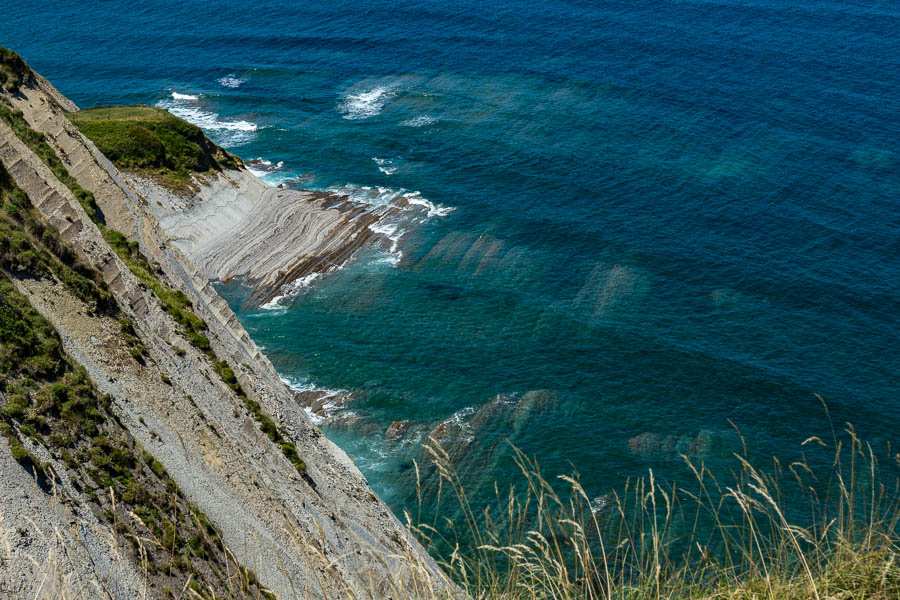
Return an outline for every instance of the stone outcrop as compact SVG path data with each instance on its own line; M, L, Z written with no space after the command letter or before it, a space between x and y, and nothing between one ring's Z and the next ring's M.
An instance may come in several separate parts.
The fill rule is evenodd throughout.
M127 177L133 189L149 201L147 206L160 225L166 237L208 278L223 281L239 278L253 287L251 302L258 305L288 294L311 277L321 275L341 266L358 250L368 244L386 244L390 241L376 227L381 220L398 217L402 212L424 210L416 205L410 205L401 195L387 204L376 206L354 201L342 194L268 187L248 171L243 169L226 171L214 177L197 179L199 191L189 197L175 193L149 178L132 175Z
M399 597L417 597L416 585L454 592L437 567L382 501L378 500L349 458L320 432L210 284L209 277L250 276L273 289L317 261L338 260L352 252L360 234L376 216L339 200L267 189L245 171L223 173L217 180L204 182L198 199L176 201L164 190L120 173L65 117L75 106L38 75L3 100L22 112L28 125L45 137L77 183L94 194L108 226L126 234L159 269L164 282L187 295L196 314L206 322L212 351L229 365L249 399L260 404L307 464L303 477L259 428L235 391L220 378L209 356L191 345L183 331L149 288L118 257L70 190L10 128L0 122L0 161L44 219L55 227L85 263L99 270L147 351L147 361L131 360L114 318L95 315L57 283L33 279L16 280L17 287L60 334L67 355L84 368L100 392L111 395L116 417L135 439L163 465L186 498L206 514L236 557L279 597ZM102 536L111 533L98 523L84 524L47 492L30 483L20 467L3 457L0 461L0 530L5 540L15 539L19 550L4 558L5 573L17 573L17 597L32 597L41 581L40 566L52 551L63 555L62 584L93 591L82 597L142 598L139 573L127 566L118 568ZM260 242L269 218L268 228L285 227L287 239L303 242L310 234L309 251L282 265L265 253L286 242ZM59 533L36 542L28 519ZM236 243L254 252L230 254ZM245 226L257 245L241 236ZM326 220L332 229L317 235ZM0 444L0 456L9 451Z

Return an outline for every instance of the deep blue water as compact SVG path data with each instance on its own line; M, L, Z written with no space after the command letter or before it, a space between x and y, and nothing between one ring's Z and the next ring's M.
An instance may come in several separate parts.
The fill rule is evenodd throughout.
M487 426L471 443L491 445L508 436L552 473L578 468L590 493L603 494L650 467L670 478L681 473L677 453L691 447L708 462L726 458L735 448L734 422L759 454L793 455L806 435L827 433L827 421L815 392L825 396L835 422L852 421L865 438L894 442L900 410L900 124L900 6L895 2L648 1L348 2L158 2L144 8L131 1L0 3L0 44L14 48L77 104L159 103L205 127L212 137L240 156L285 164L267 177L272 183L301 176L306 188L344 187L360 196L415 191L442 210L423 222L395 224L396 252L372 251L304 290L282 310L241 308L241 289L226 289L244 324L287 380L352 392L356 426L327 429L397 510L408 500L408 474L415 446L384 442L384 430L392 421L410 419L424 427L468 414L493 398L542 389L557 400L527 417L522 428ZM480 460L480 477L505 480L508 460Z

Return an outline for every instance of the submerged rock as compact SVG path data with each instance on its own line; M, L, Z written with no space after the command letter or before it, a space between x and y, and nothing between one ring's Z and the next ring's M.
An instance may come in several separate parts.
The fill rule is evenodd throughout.
M542 419L547 412L557 409L557 398L554 392L547 390L531 390L519 396L507 394L497 396L478 407L468 407L456 412L449 418L435 425L423 438L423 444L436 443L444 450L461 475L479 479L481 473L493 473L502 456L510 451L509 441L515 444L518 436L532 424ZM420 462L428 463L430 457L428 451L423 448L420 452Z
M387 441L395 441L404 437L409 430L412 424L410 421L405 420L401 421L393 421L384 434Z
M680 436L666 435L650 432L644 432L628 440L628 446L631 453L645 459L671 459L684 455L690 457L701 457L706 456L710 453L714 439L714 433L708 430L702 430L695 435L684 434Z

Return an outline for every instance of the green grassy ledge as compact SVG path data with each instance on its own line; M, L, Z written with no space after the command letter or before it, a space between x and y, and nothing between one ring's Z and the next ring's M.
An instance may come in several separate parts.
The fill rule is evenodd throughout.
M67 115L84 135L93 141L101 152L120 169L141 172L178 191L190 189L190 174L210 174L243 166L241 160L223 149L207 138L200 128L161 109L144 105L127 106L108 106L85 109Z
M221 361L212 349L206 336L207 324L192 311L192 304L185 294L168 286L160 279L161 271L149 262L139 250L137 242L129 241L122 233L107 226L91 192L82 188L70 174L47 142L44 135L31 129L20 112L0 101L0 117L14 132L53 172L60 181L69 188L95 223L106 241L131 271L154 292L163 307L183 328L190 343L206 354L225 383L240 397L263 431L281 451L302 477L314 485L307 472L306 464L298 454L294 445L287 440L257 402L249 399L225 361ZM201 130L159 109L145 106L96 108L72 114L75 122L82 118L89 122L109 123L98 111L109 110L109 116L121 116L123 122L149 122L145 119L152 114L163 123L173 119L197 131L207 144L218 148L202 134ZM136 358L142 353L136 345L131 345ZM20 254L18 247L14 249L16 257ZM240 159L227 155L239 163Z

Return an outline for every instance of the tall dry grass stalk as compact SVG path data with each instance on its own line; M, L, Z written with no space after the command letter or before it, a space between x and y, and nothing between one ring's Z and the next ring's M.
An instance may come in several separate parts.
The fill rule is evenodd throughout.
M369 582L361 587L337 589L313 568L310 581L293 582L292 598L333 598L441 600L466 596L480 600L649 600L653 599L722 600L900 600L897 527L900 516L900 455L887 451L889 463L880 463L872 447L858 438L852 425L827 440L814 436L804 440L802 459L785 464L775 459L764 469L752 463L744 440L727 477L712 472L708 466L683 457L690 484L662 483L652 471L599 500L590 498L576 475L546 479L537 461L512 447L520 483L502 489L495 483L490 503L472 501L446 451L432 439L426 445L431 464L416 465L418 516L405 515L410 537L396 540L396 554L370 551L356 557L325 557L316 540L293 540L309 566L342 563L351 558L359 565L358 579ZM96 590L74 587L60 532L44 532L34 523L36 535L60 540L41 556L31 557L32 571L44 579L29 598L93 599ZM252 570L274 560L261 545L256 559L242 565L229 553L229 581L235 582L227 598L263 597L259 591L248 595L245 567ZM458 589L432 569L413 536L434 555ZM184 586L169 595L174 598L211 598L207 591ZM14 566L0 520L0 550L5 545L4 575L10 577ZM429 524L420 522L425 507L439 516ZM117 561L124 560L113 535L108 542ZM161 542L147 539L140 542L149 552ZM143 589L142 598L159 597L158 590ZM813 454L830 457L827 462L807 460ZM426 470L433 475L426 487L422 482Z
M433 439L426 445L443 493L451 495L442 502L453 506L455 518L412 527L422 543L440 553L442 567L472 598L514 600L548 599L623 600L676 599L801 599L805 600L900 599L900 568L897 564L900 489L897 476L900 456L887 450L889 464L881 465L872 447L858 438L850 424L828 441L814 436L803 441L802 459L784 465L776 459L765 469L753 464L741 437L743 451L734 455L734 467L725 479L702 464L683 457L691 485L662 484L652 471L604 499L591 501L577 476L559 476L554 484L544 477L537 462L513 447L521 483L502 490L495 484L492 501L476 510L447 454ZM806 455L826 453L831 460L814 469Z

